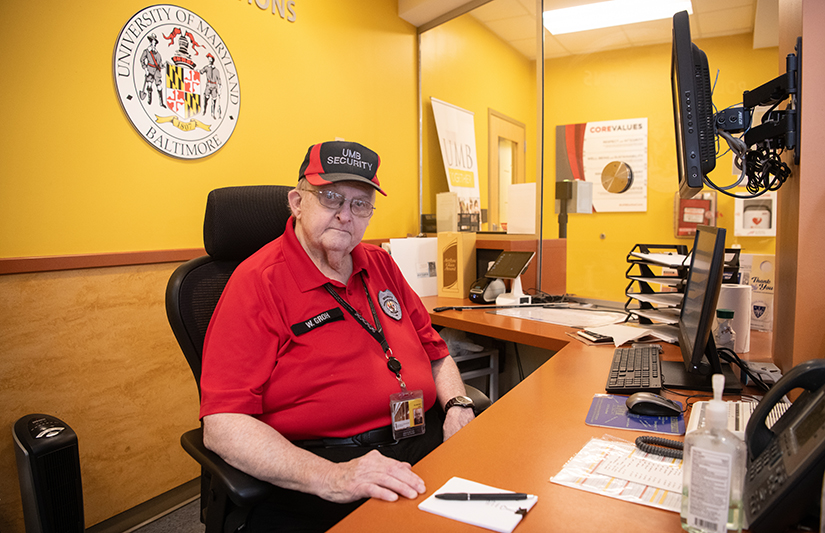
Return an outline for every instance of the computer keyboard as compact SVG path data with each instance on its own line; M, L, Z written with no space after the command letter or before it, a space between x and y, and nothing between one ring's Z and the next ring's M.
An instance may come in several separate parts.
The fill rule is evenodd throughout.
M613 360L605 389L607 393L620 394L630 394L643 391L659 393L662 386L659 351L660 347L655 344L635 345L629 348L615 348Z

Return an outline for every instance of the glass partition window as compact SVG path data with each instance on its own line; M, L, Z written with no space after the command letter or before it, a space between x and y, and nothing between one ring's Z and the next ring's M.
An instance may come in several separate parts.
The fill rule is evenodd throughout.
M435 98L473 113L479 187L484 231L502 231L506 226L508 212L518 206L508 206L508 191L511 184L535 182L537 165L533 163L537 157L536 142L537 93L536 62L528 58L497 36L478 18L500 17L504 20L513 16L513 0L493 0L467 13L423 32L419 35L420 51L422 169L421 174L421 209L424 214L436 214L436 195L449 190L430 98ZM486 17L476 18L473 14L483 10Z

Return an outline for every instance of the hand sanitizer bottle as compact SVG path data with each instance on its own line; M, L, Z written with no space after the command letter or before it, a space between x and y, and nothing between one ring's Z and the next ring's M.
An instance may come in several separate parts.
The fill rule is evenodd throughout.
M686 436L684 450L681 520L682 528L692 533L724 533L728 531L741 532L743 519L742 494L746 465L746 444L727 429L727 405L722 399L725 377L719 373L712 377L714 399L707 403L703 425Z
M717 325L714 331L714 338L717 348L727 348L735 352L736 334L732 326L732 321L734 317L734 311L727 309L717 309L716 313L717 319Z

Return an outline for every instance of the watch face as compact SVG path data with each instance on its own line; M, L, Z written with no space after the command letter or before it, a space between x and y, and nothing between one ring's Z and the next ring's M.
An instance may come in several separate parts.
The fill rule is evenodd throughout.
M446 404L446 409L456 406L468 408L474 406L473 401L469 397L463 396L458 396L448 401L447 406Z

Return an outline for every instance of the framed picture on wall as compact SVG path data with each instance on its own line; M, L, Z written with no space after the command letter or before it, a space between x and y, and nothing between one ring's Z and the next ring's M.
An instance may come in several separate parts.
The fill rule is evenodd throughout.
M648 132L648 121L646 117L639 118L561 125L556 125L556 181L581 180L592 183L592 197L593 213L610 212L647 212Z
M776 236L776 192L767 192L757 198L741 199L735 199L735 236Z
M716 191L706 191L692 198L686 199L680 197L679 193L676 193L674 199L674 217L675 237L694 238L697 225L706 225L715 226L716 222Z

